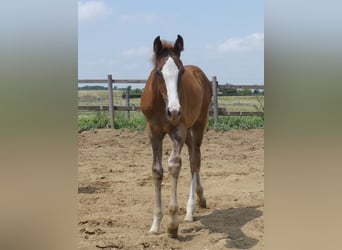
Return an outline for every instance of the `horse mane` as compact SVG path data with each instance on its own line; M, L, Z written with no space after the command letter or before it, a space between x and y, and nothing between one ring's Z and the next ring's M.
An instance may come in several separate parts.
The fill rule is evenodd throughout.
M164 40L160 41L162 42L162 46L163 50L168 51L172 51L174 48L174 43L169 41ZM158 56L155 52L153 54L152 61L155 66L156 66L157 62Z

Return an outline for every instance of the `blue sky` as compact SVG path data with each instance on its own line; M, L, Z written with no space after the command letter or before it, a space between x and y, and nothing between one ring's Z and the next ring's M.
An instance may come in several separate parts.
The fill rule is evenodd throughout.
M264 1L256 0L238 0L186 1L182 0L162 1L153 0L141 1L127 0L123 1L91 0L78 1L78 78L105 79L108 74L112 74L113 78L146 79L153 66L151 62L153 39L160 34L161 39L175 41L177 34L183 35L184 43L184 50L181 57L184 64L193 64L201 67L208 77L216 76L220 84L230 83L235 84L264 84Z

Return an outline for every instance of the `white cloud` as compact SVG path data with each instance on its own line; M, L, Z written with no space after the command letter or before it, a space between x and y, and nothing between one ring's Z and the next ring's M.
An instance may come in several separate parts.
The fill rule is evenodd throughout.
M78 1L78 17L79 21L85 21L94 20L110 14L111 10L108 6L107 7L103 1L95 0L91 0L89 1Z
M119 17L119 21L122 23L129 24L142 24L140 23L147 24L151 24L157 22L158 20L157 16L150 14L128 14L124 15L120 15Z
M127 57L140 56L145 56L151 54L152 54L152 52L151 48L144 47L140 47L138 48L133 48L125 50L122 53L122 55Z
M262 33L254 33L254 34L244 37L235 37L227 39L227 40L220 44L216 46L210 46L208 47L214 49L220 52L227 53L246 52L250 51L263 50L264 46L264 34Z

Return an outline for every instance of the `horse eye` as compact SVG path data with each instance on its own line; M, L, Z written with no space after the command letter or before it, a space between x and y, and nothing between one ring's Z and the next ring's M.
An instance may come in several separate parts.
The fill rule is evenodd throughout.
M161 70L157 70L156 73L157 76L162 76L162 74Z

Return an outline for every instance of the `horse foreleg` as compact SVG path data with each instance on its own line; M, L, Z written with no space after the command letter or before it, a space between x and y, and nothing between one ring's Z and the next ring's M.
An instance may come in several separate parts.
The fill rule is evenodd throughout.
M153 168L152 173L153 171L152 175L153 183L155 191L155 199L153 215L153 220L152 225L150 229L150 233L156 234L159 232L160 226L161 221L163 216L162 208L161 193L161 185L163 177L163 172L162 168L156 167L157 168Z
M168 210L169 210L170 218L168 226L168 234L172 237L177 237L178 227L179 224L177 216L178 208L177 193L177 189L178 177L180 172L181 166L181 159L179 156L171 155L173 157L168 160L169 166L169 171L171 182L171 193L169 205Z
M153 152L152 176L152 179L155 191L155 199L152 225L149 232L154 234L159 232L160 226L161 221L163 216L162 208L161 191L161 186L163 178L162 157L162 142L163 136L155 136L151 135L151 141Z
M169 171L171 182L171 193L169 205L169 209L170 219L168 225L168 232L169 236L174 238L177 237L179 223L177 215L178 209L179 208L177 198L177 187L178 179L182 164L182 161L180 156L182 147L183 147L186 135L186 129L179 128L179 129L170 135L173 142L173 150L170 156L168 161Z

